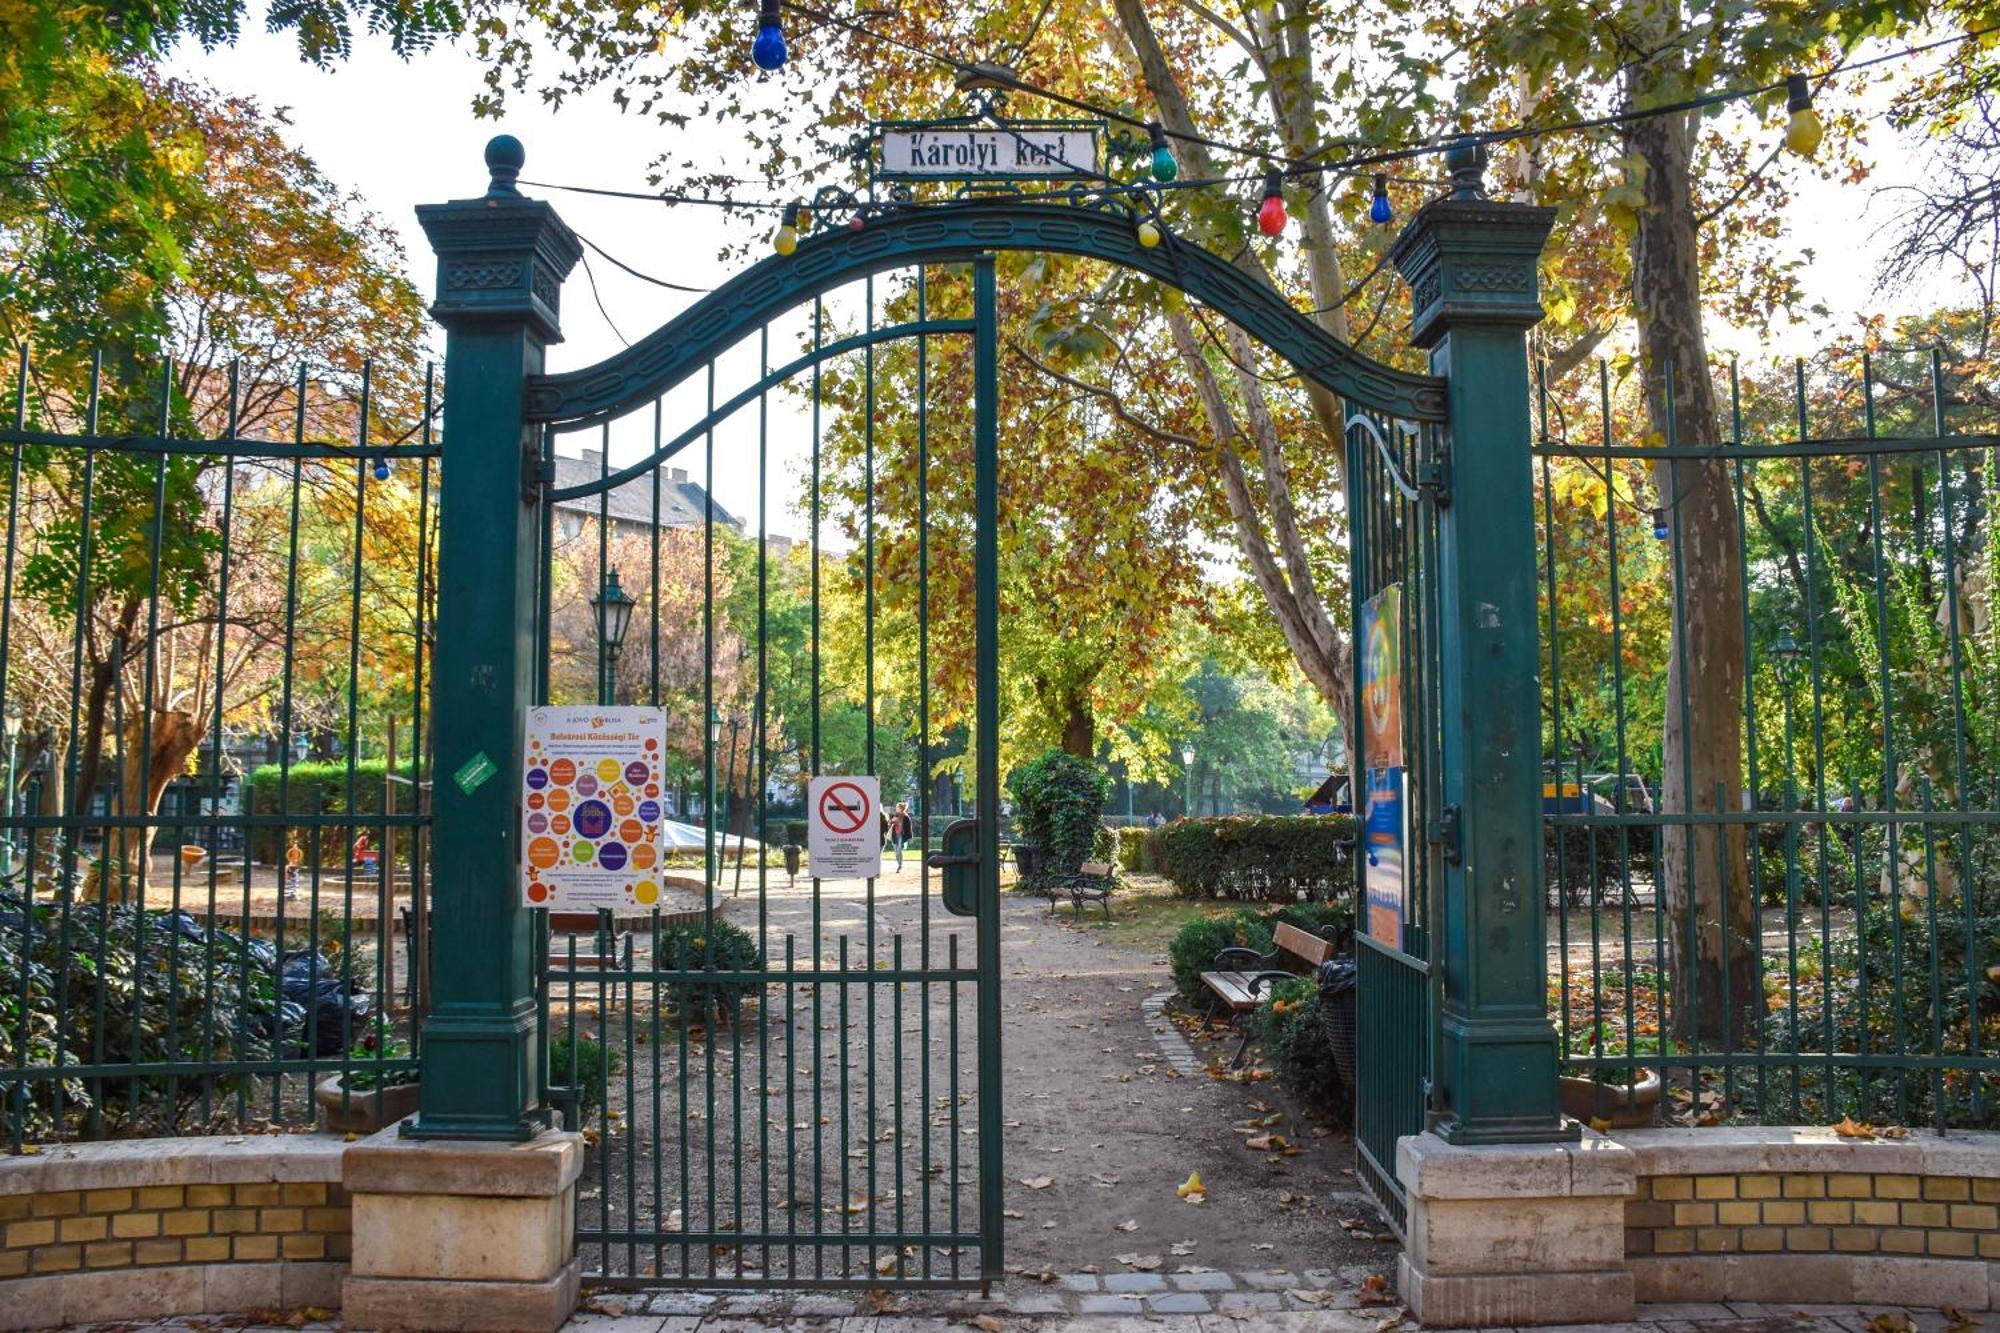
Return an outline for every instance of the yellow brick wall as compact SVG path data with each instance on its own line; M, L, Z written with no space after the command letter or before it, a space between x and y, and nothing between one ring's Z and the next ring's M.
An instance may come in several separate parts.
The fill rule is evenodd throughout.
M1786 1173L1641 1177L1626 1210L1627 1256L1668 1256L1716 1253L1843 1253L2000 1260L2000 1180L1890 1174Z
M322 1183L259 1183L89 1190L0 1196L0 1279L80 1271L177 1264L295 1260L346 1260L350 1247L350 1203L339 1186Z

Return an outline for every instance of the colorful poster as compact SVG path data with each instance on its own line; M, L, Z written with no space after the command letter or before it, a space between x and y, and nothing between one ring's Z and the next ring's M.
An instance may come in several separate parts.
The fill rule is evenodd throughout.
M883 835L878 777L870 776L813 776L808 789L808 854L810 874L817 880L870 879L880 876Z
M1400 585L1389 585L1365 602L1361 609L1361 719L1363 730L1360 761L1365 769L1390 768L1404 765L1402 702L1402 668L1401 645L1402 615Z
M527 906L563 909L647 909L659 901L664 856L662 792L666 727L664 710L650 707L543 707L527 710L521 795L523 896Z
M1365 857L1364 880L1367 909L1366 931L1370 938L1399 951L1403 946L1402 930L1406 917L1405 847L1408 835L1404 768L1371 768L1367 774L1366 805L1362 842Z

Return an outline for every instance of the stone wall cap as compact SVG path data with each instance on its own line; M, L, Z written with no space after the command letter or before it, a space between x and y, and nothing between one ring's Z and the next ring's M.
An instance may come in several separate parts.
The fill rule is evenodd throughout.
M0 1196L88 1189L255 1183L338 1183L342 1177L342 1157L349 1145L336 1135L316 1134L235 1135L45 1144L36 1153L0 1157Z
M551 1197L570 1187L581 1174L583 1162L582 1135L575 1132L549 1130L526 1142L515 1144L471 1140L401 1138L398 1126L393 1125L349 1147L344 1159L342 1180L352 1194L437 1194L494 1197Z
M1544 1198L1633 1194L1638 1171L1635 1156L1620 1143L1587 1129L1578 1142L1506 1145L1457 1145L1430 1133L1403 1137L1397 1145L1397 1177L1414 1197L1428 1199Z
M2000 1176L2000 1131L1956 1131L1944 1136L1920 1129L1901 1139L1844 1139L1830 1127L1719 1127L1614 1130L1613 1138L1633 1152L1643 1176L1833 1171L1966 1176Z

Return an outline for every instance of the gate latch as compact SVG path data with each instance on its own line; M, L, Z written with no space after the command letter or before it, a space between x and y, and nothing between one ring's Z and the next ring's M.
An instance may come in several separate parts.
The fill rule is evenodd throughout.
M1442 809L1433 840L1441 844L1441 853L1446 862L1456 865L1460 863L1462 858L1461 839L1461 807L1455 804L1447 804Z
M928 855L926 865L941 872L941 901L947 911L962 916L977 916L979 895L978 872L981 861L978 851L979 820L972 818L954 820L943 832L940 851Z
M1448 444L1440 440L1436 445L1430 457L1418 469L1418 489L1429 493L1439 509L1449 508L1452 501L1452 487L1450 449Z

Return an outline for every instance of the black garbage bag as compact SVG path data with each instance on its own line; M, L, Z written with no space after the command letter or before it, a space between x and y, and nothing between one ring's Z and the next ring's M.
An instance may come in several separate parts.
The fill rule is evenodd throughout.
M309 949L286 953L280 972L280 995L286 1006L286 1044L302 1051L310 1043L312 1056L337 1055L365 1033L372 1006L368 994L350 992L344 984L340 968Z

